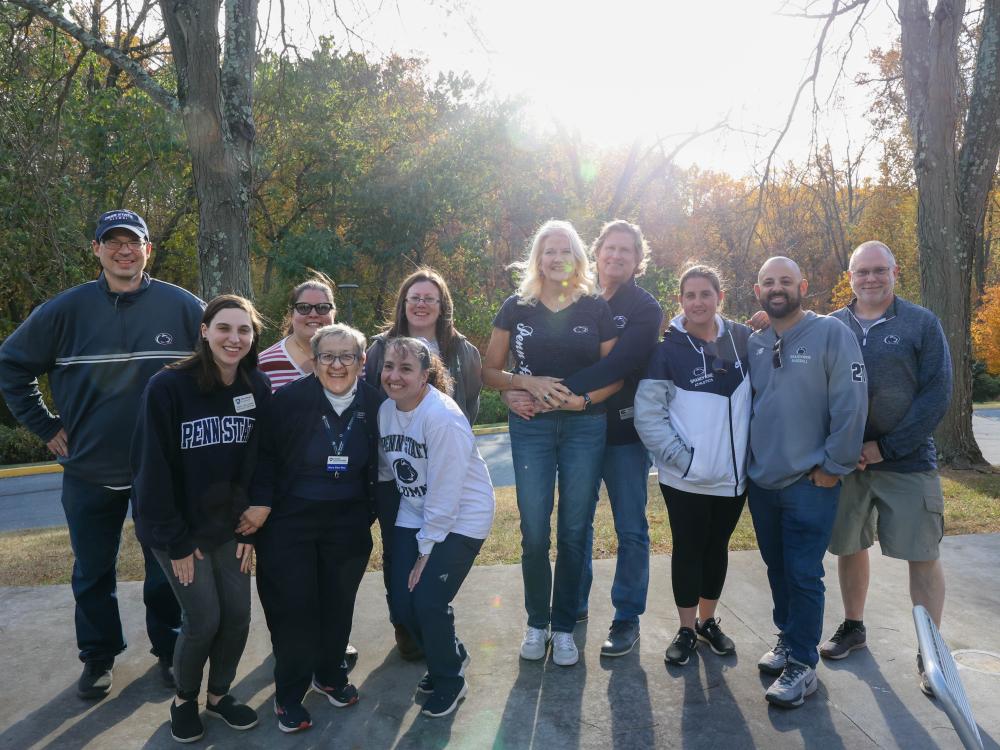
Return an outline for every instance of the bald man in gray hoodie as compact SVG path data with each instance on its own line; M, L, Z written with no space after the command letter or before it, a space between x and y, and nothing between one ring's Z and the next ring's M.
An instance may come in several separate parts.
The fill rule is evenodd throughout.
M855 336L840 320L801 309L801 299L809 286L795 262L785 257L772 257L761 267L754 293L772 321L770 327L751 336L748 345L753 402L750 427L749 504L761 554L766 565L773 601L773 620L779 631L778 643L757 664L761 671L780 676L765 692L767 701L787 709L799 706L817 689L816 670L825 599L823 560L836 515L841 478L854 470L861 452L867 409L867 391L864 361Z

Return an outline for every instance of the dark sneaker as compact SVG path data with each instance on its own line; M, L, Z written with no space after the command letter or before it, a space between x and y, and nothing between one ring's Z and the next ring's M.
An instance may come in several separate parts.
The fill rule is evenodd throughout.
M396 644L402 658L407 661L418 661L424 657L423 651L413 638L407 629L403 625L396 624L394 627Z
M252 708L236 701L231 695L227 694L221 698L217 704L213 705L209 702L206 706L205 713L210 716L221 719L230 727L237 730L248 730L258 725L258 715Z
M722 631L716 618L709 618L703 622L696 620L696 632L699 640L708 643L712 651L718 655L728 655L735 654L736 650L734 642Z
M697 637L694 631L689 628L681 627L670 645L665 652L665 660L668 664L680 666L685 665L697 647Z
M172 689L176 688L176 684L173 669L172 658L168 658L160 657L158 660L158 669L161 680L164 686Z
M779 677L766 691L765 697L768 702L783 708L795 708L801 706L804 702L805 698L815 692L818 686L818 680L814 669L793 659L788 656L784 670Z
M424 694L432 694L434 690L433 678L426 672L419 682L416 688L417 692ZM461 641L457 641L457 650L462 661L461 664L460 674L464 675L464 671L471 659L464 645Z
M107 696L112 686L112 662L100 661L89 661L84 663L83 673L79 679L77 691L79 697L86 699L101 699Z
M307 729L312 727L311 716L301 703L290 703L286 706L282 707L275 701L274 706L275 713L278 718L278 729L284 733L293 733Z
M758 669L762 672L773 675L778 675L782 674L786 664L788 652L782 634L778 634L778 639L775 646L761 657L758 662Z
M919 685L922 692L927 696L933 698L934 694L933 689L926 677L922 658L922 654L918 651L917 658L917 670L920 678Z
M627 621L615 620L610 627L608 636L601 648L600 656L616 657L628 654L640 638L640 632L639 624Z
M198 704L197 700L190 700L178 705L171 701L170 712L170 729L172 738L176 741L182 743L189 743L199 740L204 735L204 728L199 715Z
M326 696L332 705L339 708L347 707L356 704L359 699L359 694L355 686L349 683L339 688L330 687L321 685L314 677L311 684L312 690Z
M457 708L459 701L466 696L468 687L466 682L463 677L461 685L457 690L441 691L436 690L425 703L421 711L423 715L435 718L446 716L451 713Z
M840 624L832 637L820 646L819 653L824 658L837 660L845 658L854 650L866 648L866 630L864 626L849 626L846 621Z

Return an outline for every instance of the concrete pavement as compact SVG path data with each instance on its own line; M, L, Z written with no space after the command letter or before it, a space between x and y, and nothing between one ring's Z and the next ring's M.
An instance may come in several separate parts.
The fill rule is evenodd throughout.
M596 560L590 622L576 627L581 663L569 668L520 660L517 653L524 623L520 572L516 565L474 568L455 603L458 629L470 651L469 696L454 715L437 721L421 717L413 689L425 666L403 662L395 653L379 574L368 574L362 583L352 639L361 654L352 678L362 697L355 707L336 710L314 693L306 701L316 726L300 735L280 735L270 709L272 694L269 640L255 595L252 633L232 692L260 711L262 726L240 734L206 717L206 737L198 746L221 748L444 748L622 748L824 748L957 748L961 745L942 710L918 690L914 662L916 643L903 564L873 554L873 581L866 618L870 648L819 669L820 689L801 709L786 711L769 707L762 697L768 681L755 669L756 658L773 643L769 593L763 566L757 552L732 553L729 578L720 609L721 623L737 644L738 656L722 658L701 647L687 667L665 667L662 654L678 626L669 587L670 557L653 557L649 603L639 647L632 654L616 659L600 659L598 652L612 614L608 597L614 561ZM143 634L140 584L123 584L120 599L132 646L117 660L112 694L99 704L80 701L73 691L79 672L72 632L72 599L68 586L0 589L0 662L4 679L0 688L0 748L174 748L167 723L170 692L161 686ZM1000 595L995 572L1000 553L1000 535L946 537L942 550L950 590L943 631L963 667L960 671L987 748L997 748L1000 732ZM829 636L841 616L834 558L827 558L828 603L824 633Z

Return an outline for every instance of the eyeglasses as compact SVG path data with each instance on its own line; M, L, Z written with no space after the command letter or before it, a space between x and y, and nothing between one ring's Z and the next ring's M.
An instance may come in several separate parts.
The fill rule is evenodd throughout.
M782 341L779 337L775 342L772 349L772 365L773 369L779 369L782 367L781 350Z
M345 367L349 367L355 363L358 359L358 355L354 353L340 354L336 354L328 352L321 352L314 359L323 365L328 366L338 362Z
M889 275L891 269L887 267L878 267L873 269L860 269L851 271L851 276L859 278L866 278L871 276L883 278Z
M116 239L110 239L106 240L102 240L102 242L106 247L114 252L117 252L125 247L132 251L138 251L146 244L144 240L132 240L124 241Z
M439 298L431 296L422 296L415 295L411 296L407 296L405 301L414 306L422 303L428 306L434 306L441 302Z
M327 315L336 307L331 303L324 303L312 304L300 302L292 305L294 311L303 316L308 315L314 310L319 315Z

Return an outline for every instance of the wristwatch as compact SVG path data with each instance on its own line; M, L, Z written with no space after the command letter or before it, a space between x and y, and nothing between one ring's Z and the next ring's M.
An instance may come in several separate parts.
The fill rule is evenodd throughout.
M584 401L584 411L588 410L592 405L592 400L588 393L583 393L582 397Z

